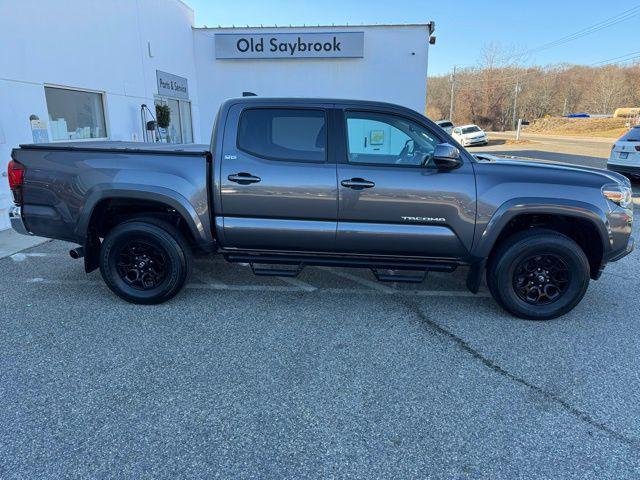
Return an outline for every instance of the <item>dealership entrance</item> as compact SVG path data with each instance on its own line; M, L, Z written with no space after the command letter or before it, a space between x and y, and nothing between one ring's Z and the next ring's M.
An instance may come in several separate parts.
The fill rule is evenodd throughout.
M163 128L159 126L158 131L160 140L169 143L193 143L194 139L191 102L189 98L188 79L184 77L158 70L156 72L157 88L158 92L154 97L154 106L167 106L169 109L169 125Z

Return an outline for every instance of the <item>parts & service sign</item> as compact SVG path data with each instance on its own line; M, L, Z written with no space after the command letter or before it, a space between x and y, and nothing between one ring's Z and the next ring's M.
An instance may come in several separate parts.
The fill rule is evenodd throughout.
M223 33L215 34L215 59L258 59L297 58L362 58L364 51L364 32L308 32L306 33L271 33L249 34L229 34Z

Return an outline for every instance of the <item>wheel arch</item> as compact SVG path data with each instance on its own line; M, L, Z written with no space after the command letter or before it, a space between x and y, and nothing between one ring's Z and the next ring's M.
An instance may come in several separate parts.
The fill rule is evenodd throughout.
M520 198L503 203L495 212L480 235L473 248L471 266L467 280L467 287L474 292L478 291L486 264L502 241L510 235L526 228L535 227L549 228L564 234L576 241L586 253L590 263L592 279L597 279L600 275L604 256L611 243L612 239L606 215L598 206L584 202L564 199Z
M82 241L86 240L89 227L97 207L105 202L114 200L138 202L142 201L153 202L174 209L184 220L196 243L207 243L212 240L211 233L207 232L203 221L191 203L179 193L173 190L161 187L153 187L142 185L126 185L114 186L104 187L97 186L89 193L79 216L76 228L76 236Z
M165 216L171 215L179 222L176 226L196 249L207 252L211 251L216 247L213 237L207 226L209 222L204 222L191 203L179 193L172 190L160 187L123 185L104 188L96 187L87 195L87 199L80 213L75 232L78 242L85 247L85 270L89 272L97 268L98 264L97 260L100 245L99 234L95 227L100 216L107 207L117 204L125 213L122 217L148 216L150 212L157 215L162 209L166 210ZM127 205L132 211L127 215Z

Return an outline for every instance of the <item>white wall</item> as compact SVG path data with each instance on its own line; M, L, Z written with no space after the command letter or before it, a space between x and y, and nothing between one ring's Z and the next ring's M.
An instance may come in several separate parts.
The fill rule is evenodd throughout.
M22 143L32 143L29 116L34 114L48 121L44 90L45 83L100 91L105 93L107 126L110 140L131 140L134 134L141 140L140 104L145 103L153 109L153 96L157 92L156 69L187 77L192 105L195 138L199 137L199 121L193 45L193 11L179 0L58 0L54 1L32 0L0 0L0 128L0 169L5 173L11 149ZM0 177L0 229L8 227L7 211L10 195L5 177ZM151 44L152 57L149 56L147 41Z
M262 96L301 96L360 99L383 101L404 105L421 113L425 112L428 41L428 26L408 26L319 27L224 29L207 29L199 28L194 30L195 50L201 119L200 128L204 136L210 129L219 105L228 98L241 96L243 91L250 91ZM215 33L274 33L298 32L364 31L364 58L304 59L215 60Z

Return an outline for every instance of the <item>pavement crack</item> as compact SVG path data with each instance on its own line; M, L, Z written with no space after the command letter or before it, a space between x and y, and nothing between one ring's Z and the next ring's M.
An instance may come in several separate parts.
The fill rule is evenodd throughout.
M596 419L586 412L573 405L556 394L532 383L521 377L505 369L475 349L466 341L452 332L431 319L424 313L420 307L409 299L406 299L402 304L414 312L423 323L435 332L454 342L457 347L470 355L486 367L511 381L524 386L541 395L547 399L553 402L572 416L605 434L610 437L628 446L638 449L640 444L636 439L628 437Z

